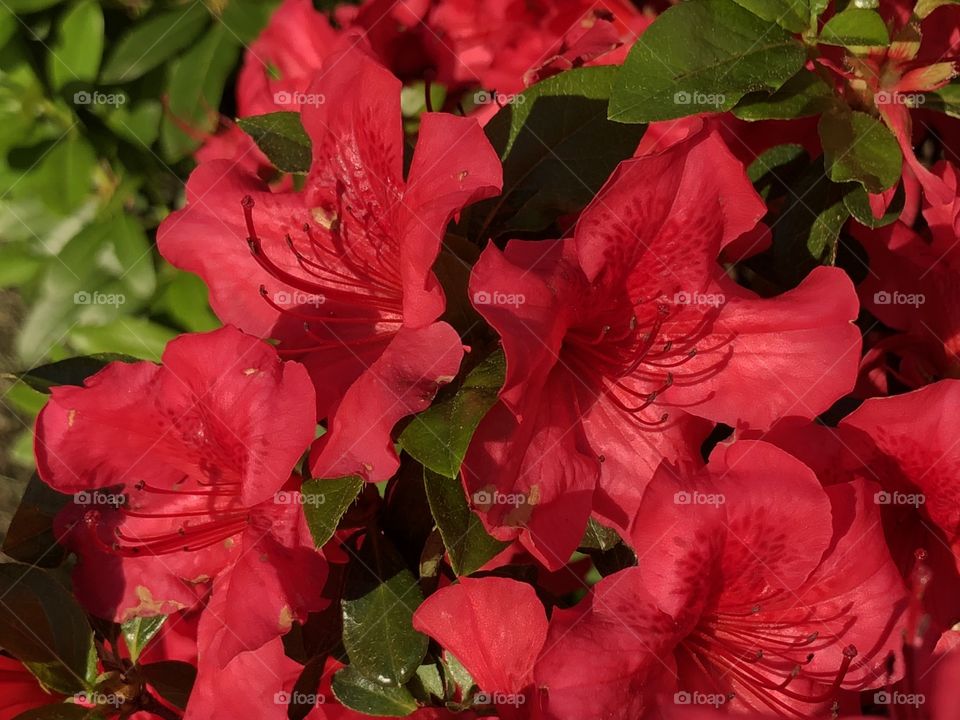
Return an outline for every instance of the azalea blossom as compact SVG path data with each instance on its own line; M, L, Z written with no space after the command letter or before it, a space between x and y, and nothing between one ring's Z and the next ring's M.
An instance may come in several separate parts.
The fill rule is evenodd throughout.
M436 113L424 114L416 151L406 179L402 170L403 146L399 81L360 47L351 46L331 57L310 92L326 97L326 103L303 107L302 121L312 141L313 162L302 192L271 191L259 178L223 160L202 164L188 181L188 206L167 218L157 234L161 253L176 266L198 273L210 286L212 307L222 319L256 335L278 338L280 355L303 362L315 380L319 417L329 419L329 431L316 444L310 466L316 476L361 475L373 481L389 478L398 466L389 432L400 418L428 407L437 389L457 374L463 349L454 328L438 320L445 307L444 293L432 271L449 219L464 206L498 191L502 182L500 162L475 120Z
M79 387L56 387L37 421L36 454L40 478L56 490L73 494L73 501L56 520L61 541L78 555L73 591L90 613L119 622L193 607L202 600L216 577L230 573L236 593L229 606L231 633L224 645L222 663L245 648L253 649L289 630L291 623L326 604L320 593L326 569L305 525L294 467L311 442L315 421L312 385L303 366L281 360L268 344L229 327L209 333L183 336L170 343L160 364L113 362Z
M714 132L700 131L663 149L622 163L578 221L572 238L553 241L511 241L504 251L488 246L472 272L469 290L476 309L501 336L507 364L506 381L497 404L479 425L463 465L463 479L490 532L504 540L519 536L530 552L553 569L567 562L592 511L626 532L633 526L644 487L663 458L689 468L700 465L699 447L715 422L765 428L786 412L814 417L852 387L860 346L860 334L851 323L858 311L852 285L841 270L819 267L796 289L766 300L732 282L716 259L721 251L755 226L765 209L737 162Z

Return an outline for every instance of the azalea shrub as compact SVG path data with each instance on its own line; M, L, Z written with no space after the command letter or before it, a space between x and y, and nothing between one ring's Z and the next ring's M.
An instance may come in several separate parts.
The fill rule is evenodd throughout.
M2 255L29 308L9 391L35 400L34 468L4 540L0 577L0 720L211 719L315 720L368 717L643 720L796 717L958 718L960 671L960 287L960 4L946 0L857 2L553 0L445 0L126 2L8 0L0 25L3 91L31 83L61 125L4 127L10 213L33 208ZM136 301L117 316L54 316L49 294L95 308L129 292ZM74 326L123 324L127 341L85 347ZM21 167L27 143L67 189L58 194ZM65 202L58 217L32 225L50 199ZM35 73L37 42L51 53L46 77Z

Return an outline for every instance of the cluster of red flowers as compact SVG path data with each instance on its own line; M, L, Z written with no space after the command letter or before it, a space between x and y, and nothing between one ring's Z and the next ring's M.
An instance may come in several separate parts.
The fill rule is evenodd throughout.
M449 225L466 207L502 192L503 167L482 126L500 106L421 114L415 147L405 161L403 81L429 75L452 95L478 86L514 94L536 80L585 63L617 63L654 15L621 1L369 2L336 10L334 24L307 0L286 0L246 56L236 91L240 116L297 110L313 150L309 173L299 182L273 176L269 159L233 125L207 140L188 184L186 205L161 224L157 246L169 263L202 276L224 328L171 341L161 363L112 363L78 387L56 387L35 428L39 476L55 490L122 498L96 507L75 502L56 519L59 538L77 557L73 590L87 612L117 622L159 614L171 616L141 662L181 660L198 668L185 718L285 718L289 708L275 698L303 688L303 666L286 653L285 634L339 604L356 524L317 549L304 516L303 478L389 481L402 465L395 442L404 420L431 407L439 391L478 364L482 343L464 346L479 331L495 335L507 369L501 390L471 438L459 477L486 532L509 546L472 576L444 578L413 615L413 626L470 673L489 711L506 718L636 720L748 712L801 717L861 713L866 701L903 717L956 718L951 684L960 680L955 624L960 620L960 439L948 413L960 405L960 339L958 166L947 159L929 169L914 156L913 141L926 131L923 112L881 98L937 87L952 78L960 31L954 7L918 42L903 41L852 64L824 59L820 69L860 103L876 105L903 147L905 203L898 221L877 230L851 223L869 266L855 283L843 269L819 266L786 292L758 294L735 281L730 266L768 247L767 209L744 169L755 154L788 138L810 145L807 122L776 122L751 129L723 114L654 124L560 239L471 240L481 245L465 286L442 282L434 270ZM555 601L583 585L584 566L571 560L589 525L616 530L637 561L600 579L576 603ZM311 719L365 717L339 703L329 684L342 663L332 652L313 676ZM453 291L470 295L469 328L452 319ZM516 563L538 567L537 583L503 571ZM894 201L891 192L869 198L877 217ZM455 717L450 709L423 707L416 718ZM864 309L878 319L865 333L854 323ZM898 6L888 8L893 23L905 21Z

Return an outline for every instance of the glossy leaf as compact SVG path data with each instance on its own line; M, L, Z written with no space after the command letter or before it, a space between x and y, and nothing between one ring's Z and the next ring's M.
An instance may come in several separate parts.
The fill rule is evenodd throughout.
M480 422L496 401L504 380L505 370L505 359L501 351L496 351L470 372L461 387L453 397L432 406L415 417L401 434L400 443L407 452L426 467L447 477L453 478L458 475L471 438Z
M37 367L18 373L6 374L11 377L24 382L39 392L49 393L51 388L60 385L69 385L82 386L85 379L95 374L112 362L134 362L136 358L120 354L99 354L87 356L79 356Z
M839 183L854 180L860 182L869 192L878 193L893 186L900 178L902 167L902 155L895 137L882 122L865 113L841 108L822 115L819 125L819 131L823 146L826 169L831 179Z
M167 618L164 614L148 617L139 617L122 624L121 631L130 656L131 662L136 663L141 653L162 628Z
M404 717L414 712L418 708L414 698L406 688L381 684L356 671L351 665L335 673L332 682L332 690L337 699L345 706L367 715L383 717Z
M825 25L821 31L819 38L820 43L831 45L844 46L850 48L884 46L889 45L890 39L886 26L881 16L873 10L857 8L850 8L833 16Z
M619 122L633 123L672 119L704 112L719 112L730 109L747 93L763 90L772 91L777 89L801 68L806 58L805 50L790 34L772 22L760 18L731 0L689 0L667 10L657 18L631 50L615 82L608 115Z
M311 160L311 142L302 125L298 114L294 112L277 112L258 116L237 119L237 123L256 143L278 170L291 173L305 173L309 171Z
M769 119L792 119L817 115L834 107L835 101L833 90L816 73L806 70L801 70L774 93L753 93L746 95L732 111L738 118L751 121Z
M305 517L316 546L320 548L331 539L341 519L362 489L364 482L358 475L332 479L315 479L304 482L301 491L303 498Z

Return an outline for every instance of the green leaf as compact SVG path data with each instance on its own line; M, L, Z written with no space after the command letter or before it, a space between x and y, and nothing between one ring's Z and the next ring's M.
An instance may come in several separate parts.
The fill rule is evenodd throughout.
M771 94L763 93L752 93L745 96L733 110L734 115L741 119L751 121L770 119L793 119L821 114L833 107L836 102L833 91L816 73L804 69L791 78L778 90Z
M918 0L914 9L914 15L919 18L923 19L930 15L935 10L942 6L954 4L957 4L960 0Z
M308 526L317 548L323 547L333 535L341 519L362 489L365 481L357 475L334 479L315 479L304 482L301 491L303 496L304 512Z
M58 582L41 570L27 566L12 564L0 564L0 597L4 598L0 606L0 646L26 664L49 689L65 694L72 694L88 688L96 671L96 665L91 666L91 658L95 659L92 632L83 611L72 597Z
M97 156L89 142L79 135L69 134L50 149L38 165L30 174L28 182L31 188L35 188L38 195L47 207L62 215L67 215L78 208L93 190L93 176L97 163Z
M279 4L279 0L229 0L220 18L220 22L237 38L239 42L246 45L254 41L266 25Z
M460 480L449 478L424 468L424 481L429 505L447 550L451 566L458 576L468 575L476 571L509 545L490 536L486 531L481 520L470 508Z
M238 119L237 124L250 136L278 170L290 173L305 173L309 171L311 162L311 141L303 128L298 112L276 112L268 114Z
M773 22L790 31L796 33L804 31L810 23L810 9L807 0L799 0L795 2L788 0L734 0L740 5L766 21Z
M863 186L858 183L851 183L850 189L843 196L844 205L850 214L860 223L871 228L879 228L895 222L901 215L905 200L905 192L902 185L898 188L890 205L882 217L878 218L874 217L869 202L869 197Z
M809 161L805 150L802 145L792 143L775 146L761 153L750 165L747 169L747 173L750 180L759 194L766 199L773 192L783 194L787 192L788 182L792 169L801 166L805 168Z
M222 24L215 24L199 41L172 64L167 91L169 114L164 120L161 133L165 156L168 160L177 161L190 153L200 144L195 135L191 137L180 128L184 124L199 130L210 131L214 130L218 121L217 113L211 110L219 107L228 76L234 68L240 49L235 36Z
M46 9L62 2L64 0L5 0L4 7L15 13L28 13Z
M608 551L623 541L618 532L601 524L591 517L588 522L585 532L580 544L581 548L593 549L603 551Z
M81 0L69 8L60 19L58 25L56 42L52 45L47 59L50 82L55 91L70 83L74 82L89 83L96 78L99 68L103 49L104 35L104 23L103 16L99 3L94 0Z
M427 650L428 639L412 627L413 613L423 599L418 583L393 546L380 534L368 534L359 551L352 558L348 567L342 604L343 618L343 643L355 671L382 684L400 686L407 682L417 670Z
M3 540L2 549L5 554L17 561L42 567L57 567L62 561L65 554L61 546L57 544L53 529L53 520L68 502L69 497L55 491L40 480L34 472L28 483Z
M881 16L875 10L852 8L834 15L824 26L818 39L820 43L851 48L886 46L890 43L889 35L885 24Z
M351 665L338 671L334 676L332 682L332 689L335 696L344 706L368 715L382 717L405 717L417 710L417 704L414 698L406 688L381 684L369 679L359 672Z
M854 180L860 182L869 192L879 193L893 186L900 179L902 168L902 154L896 139L882 122L865 113L844 108L839 108L822 116L819 125L819 132L823 147L826 167L830 178L838 183Z
M447 477L455 478L458 474L470 441L481 420L496 402L504 380L506 365L503 353L497 350L468 374L462 386L453 397L432 406L414 418L400 436L400 444L408 453L426 467Z
M546 228L559 216L580 211L593 197L619 162L632 155L644 131L644 127L625 127L606 118L607 105L616 71L612 66L575 69L547 79L529 88L500 110L485 127L486 134L502 159L504 171L503 192L498 196L468 208L460 225L460 234L486 242L488 237L521 231L537 231Z
M208 289L201 278L193 274L168 268L172 272L155 302L152 310L168 315L173 322L189 332L205 332L220 327L220 323L209 307L208 296Z
M97 714L89 708L71 703L46 705L28 710L16 716L13 720L97 720Z
M4 374L8 377L14 378L27 384L39 392L49 393L52 387L63 385L83 386L85 379L98 372L113 361L133 362L137 359L123 354L106 353L94 355L74 357L33 368L23 372Z
M131 662L136 664L141 653L160 630L168 618L164 614L150 617L139 617L122 624L121 631L126 645L130 653Z
M945 86L936 91L931 92L923 95L923 107L927 109L934 110L944 113L953 117L960 118L960 83L954 83Z
M102 326L88 327L77 327L69 333L69 341L79 352L92 354L107 353L119 353L142 359L159 361L165 347L177 334L174 330L139 317L121 317Z
M704 112L718 112L731 109L747 92L777 89L804 65L806 54L801 44L781 28L756 16L731 0L689 0L667 10L657 18L633 47L615 82L609 110L609 118L622 122L632 123L671 119Z
M413 695L427 705L431 705L439 700L443 700L446 696L446 688L440 667L436 662L420 665L415 675L408 686Z
M113 46L113 50L103 68L100 79L102 84L117 84L133 81L159 65L181 50L191 45L207 23L209 17L203 2L192 1L182 7L162 13L131 26Z

